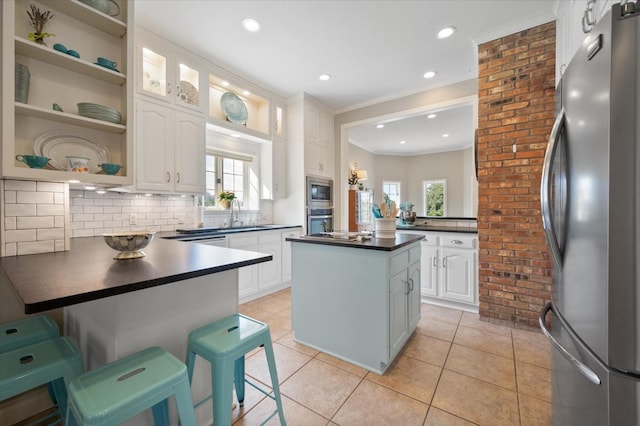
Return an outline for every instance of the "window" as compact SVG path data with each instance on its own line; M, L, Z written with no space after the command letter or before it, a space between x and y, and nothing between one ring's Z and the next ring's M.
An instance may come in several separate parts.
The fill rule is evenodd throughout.
M400 182L387 181L383 181L383 194L387 194L390 200L395 202L396 206L400 206ZM383 196L379 197L381 201Z
M204 203L205 206L214 206L218 205L217 195L222 191L233 191L241 206L247 206L246 187L250 161L223 154L217 155L209 152L206 156L205 174L206 172L206 193Z
M442 179L440 180L435 180L423 181L423 205L425 216L432 217L441 217L446 215L446 179Z

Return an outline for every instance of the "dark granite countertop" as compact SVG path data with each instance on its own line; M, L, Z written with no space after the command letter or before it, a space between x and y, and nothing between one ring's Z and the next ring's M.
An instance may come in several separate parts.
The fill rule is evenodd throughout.
M229 228L219 227L189 228L179 228L174 232L168 232L166 231L161 233L161 238L172 239L182 239L201 236L210 236L212 237L226 235L231 235L239 233L279 230L301 227L303 225L271 225L260 225L236 227Z
M424 237L418 234L397 234L395 239L387 238L383 239L379 238L373 238L361 241L351 241L339 239L324 238L320 239L312 238L306 238L303 236L292 238L286 238L287 241L298 243L319 244L323 245L349 247L351 248L388 251L393 251L410 244L423 239Z
M109 248L102 237L75 238L71 240L71 251L0 258L0 279L9 281L24 304L24 313L30 314L175 282L272 260L272 255L164 239L157 236L144 250L146 257L129 260L116 260L112 258L117 252Z

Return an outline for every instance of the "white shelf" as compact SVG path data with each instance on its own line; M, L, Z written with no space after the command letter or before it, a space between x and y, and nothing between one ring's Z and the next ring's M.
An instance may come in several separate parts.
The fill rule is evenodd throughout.
M67 182L74 180L84 183L94 184L107 187L125 186L131 184L131 178L126 176L116 176L101 174L83 173L46 169L37 169L18 166L14 166L10 172L11 178L23 178L29 180L47 181L56 182Z
M15 39L15 53L29 57L67 69L85 75L107 82L122 85L126 83L126 77L125 75L94 64L37 44L26 39L16 36Z
M125 36L127 32L127 25L121 21L107 15L76 0L38 0L41 4L56 10L59 12L79 20L116 37L121 38Z
M44 119L95 129L112 133L125 133L127 128L123 125L85 117L79 115L56 111L52 109L47 109L32 105L15 102L15 109L16 115L22 115Z
M207 129L220 133L230 135L235 134L239 134L241 138L255 142L259 142L260 143L272 140L268 134L251 129L239 124L218 119L214 117L208 116L207 119Z

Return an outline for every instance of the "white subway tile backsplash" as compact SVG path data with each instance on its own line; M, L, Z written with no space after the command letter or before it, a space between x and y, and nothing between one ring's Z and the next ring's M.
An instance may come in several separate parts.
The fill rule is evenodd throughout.
M64 215L65 210L64 205L60 204L38 204L37 209L36 216L49 216Z
M53 204L54 200L53 193L51 192L37 192L17 191L17 197L16 202L20 203L43 204Z
M37 229L37 241L48 240L63 240L64 238L65 232L64 228L53 228L49 229Z
M4 220L4 229L7 230L13 230L17 228L17 218L15 217L5 217Z
M5 191L4 198L5 203L16 203L16 198L17 194L16 191Z
M48 182L37 181L39 182L36 182L36 190L39 192L54 192L63 193L64 191L64 184L62 183Z
M44 217L17 217L17 229L24 229L53 228L55 223L54 217L50 216Z
M17 243L17 255L22 255L55 252L55 242L52 240L48 241L26 242L21 242Z
M18 216L36 216L37 212L37 204L5 204L5 217Z
M57 204L65 204L65 197L63 193L56 193L58 192L54 193L54 203Z
M5 256L13 256L17 255L17 243L6 243L5 246Z
M34 229L29 229L25 230L5 230L5 242L9 243L20 242L37 241L37 231Z
M100 206L93 206L95 205L90 206L86 205L88 206L83 206L83 213L88 214L96 214L94 213L102 214L104 211L104 207Z
M65 240L63 239L59 239L61 240L55 240L54 245L54 250L57 252L64 251L66 250L65 245Z
M64 228L65 226L66 216L55 216L54 219L54 227L59 228Z
M9 190L22 191L36 191L36 182L32 181L10 180L5 180L5 191Z

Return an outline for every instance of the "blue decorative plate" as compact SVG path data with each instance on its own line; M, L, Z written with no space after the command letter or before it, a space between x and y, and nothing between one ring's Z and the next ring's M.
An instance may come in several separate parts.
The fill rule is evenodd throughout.
M246 106L242 100L236 94L229 92L225 92L222 96L220 101L221 107L226 116L228 121L235 123L246 125L248 118L248 112Z

